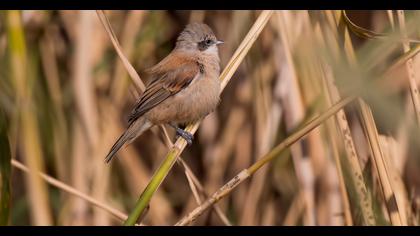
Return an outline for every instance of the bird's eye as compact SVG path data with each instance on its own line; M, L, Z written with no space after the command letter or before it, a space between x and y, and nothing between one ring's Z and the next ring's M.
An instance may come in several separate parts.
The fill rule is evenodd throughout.
M205 41L207 45L210 45L212 42L213 41L209 39Z

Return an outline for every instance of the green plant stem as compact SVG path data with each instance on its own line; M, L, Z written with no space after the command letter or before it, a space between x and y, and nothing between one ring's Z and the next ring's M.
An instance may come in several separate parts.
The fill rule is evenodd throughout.
M156 191L165 178L176 161L178 156L177 148L169 153L145 189L140 196L137 202L135 207L127 219L124 223L125 227L126 226L134 225L139 217L140 217L148 206L151 199L153 195Z

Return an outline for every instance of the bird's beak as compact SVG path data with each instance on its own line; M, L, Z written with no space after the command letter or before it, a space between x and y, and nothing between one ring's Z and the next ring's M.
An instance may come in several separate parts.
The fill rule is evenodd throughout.
M216 43L216 45L223 44L225 42L221 40L217 40Z

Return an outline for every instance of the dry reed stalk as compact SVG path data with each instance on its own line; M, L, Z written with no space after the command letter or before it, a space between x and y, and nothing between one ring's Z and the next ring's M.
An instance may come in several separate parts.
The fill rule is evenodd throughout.
M101 117L99 124L99 128L100 136L97 145L93 154L93 168L92 191L92 196L101 201L106 201L108 194L108 190L110 186L110 182L111 178L110 173L110 168L106 165L103 164L103 157L106 156L109 146L107 142L113 133L109 128L108 130L109 125L112 121L112 117L106 115ZM93 220L94 225L110 225L110 219L108 215L104 214L101 209L93 209ZM103 99L98 98L98 109L100 113L104 114L108 110L109 104Z
M232 152L233 152L235 143L236 141L237 135L246 119L246 113L243 109L235 107L230 113L223 132L215 143L210 146L211 148L207 147L205 151L204 150L205 155L204 159L208 160L205 165L207 166L208 170L203 190L204 189L211 192L217 189L217 188L223 180L224 173L226 172L227 165ZM184 209L184 213L188 213L195 204L186 204L186 206ZM225 209L227 207L223 206L218 206L219 210L216 210L216 214L221 209ZM219 215L219 217L222 221L226 223L223 218L227 217ZM181 161L181 158L177 159Z
M112 28L108 19L103 11L104 10L97 10L96 12L100 20L108 34L115 49L120 59L122 60L123 64L131 78L133 83L136 87L136 89L140 91L144 91L145 90L145 86L138 74L127 58L124 54L116 36L112 29Z
M83 160L74 160L78 164L73 171L73 175L80 175L80 172L84 170L86 175L84 179L79 181L84 182L89 181L93 181L94 188L90 191L95 198L102 200L103 196L98 195L97 188L107 187L104 185L98 185L98 177L104 170L100 167L96 168L98 161L98 148L100 148L100 140L97 103L97 99L95 93L94 82L92 76L93 61L92 60L92 45L94 25L94 16L92 11L78 11L79 22L75 45L75 54L73 59L74 73L73 87L77 94L75 97L76 105L80 118L80 124L82 128L83 140L87 140L85 155L76 158L78 159L83 158ZM104 221L98 222L97 219L101 218L101 214L94 210L94 214L92 219L94 224L106 223ZM89 162L83 157L90 157ZM80 183L83 185L86 183ZM85 222L79 222L83 224Z
M116 217L117 219L124 220L126 219L127 215L121 211L110 206L74 188L48 175L41 172L35 173L40 176L43 180L55 187L63 191L80 198L100 208ZM12 158L11 162L14 167L22 171L27 174L31 173L30 172L29 168L24 165L18 161Z
M371 156L372 162L374 165L378 175L382 192L384 196L386 208L390 217L391 223L394 225L404 225L405 223L401 221L401 213L398 207L392 187L390 183L389 177L390 173L386 168L384 161L383 152L381 149L378 138L378 132L376 128L376 125L369 107L365 102L360 99L358 99L361 117L363 126L370 145L372 155ZM344 42L346 55L350 62L351 66L357 67L357 61L355 57L355 53L348 30L347 28L344 28ZM342 12L335 12L336 22L339 22Z
M134 209L125 223L125 225L133 225L149 204L150 201L153 195L164 179L167 175L179 156L186 146L186 141L179 137L172 149L168 153L165 159L142 194L139 199ZM246 36L228 64L220 76L221 82L221 90L223 90L245 56L268 21L272 13L271 11L263 11ZM197 131L198 127L201 122L201 120L193 124L187 126L185 130L193 134Z
M194 204L196 204L200 205L202 201L201 197L200 196L208 197L207 193L201 183L198 179L194 174L186 162L182 160L182 157L178 157L177 164L183 168L185 174L191 191L192 191ZM226 216L220 208L219 206L214 206L217 215L220 219L225 225L230 226L232 225ZM166 131L163 128L163 132L165 136L164 140L167 148L169 148L173 146L173 144L169 137L169 136ZM190 201L187 202L190 203Z
M39 46L41 54L41 61L47 84L48 91L51 97L55 113L57 117L54 124L53 137L61 137L53 140L55 164L58 178L64 180L69 180L69 171L66 167L66 162L62 162L62 155L67 152L67 144L69 140L68 136L66 120L63 108L63 98L61 94L61 88L59 78L59 73L54 45L54 41L51 36L52 30L48 30L40 41Z
M405 223L401 221L401 210L396 199L395 194L392 188L390 181L390 174L389 169L386 168L383 152L380 146L379 139L375 123L374 122L372 114L369 108L366 103L359 99L359 103L361 111L360 111L363 118L362 121L363 127L368 138L372 153L371 157L379 178L381 189L384 196L384 200L386 201L385 205L389 215L392 225L404 225Z
M108 128L110 123L113 121L111 117L107 115L102 115L102 119L100 119L99 124L101 134L96 148L94 154L95 163L92 188L92 193L95 198L105 201L108 195L108 190L110 183L110 170L109 166L103 164L103 157L108 153L106 153L111 144L107 141L112 139L113 132ZM126 27L123 32L123 46L125 50L131 52L135 36L137 31L132 29L128 34ZM93 215L94 225L108 225L110 220L108 216L96 209L94 209ZM143 16L143 14L135 14L130 11L127 18L125 21L125 26L130 25L136 28L140 28L136 23L140 24ZM108 35L102 29L100 21L95 21L95 28L98 32L95 35L96 38L102 38L106 43ZM101 114L106 114L109 106L108 99L103 99L103 97L99 97L98 102L98 107ZM121 71L122 73L121 78L127 76L124 72L124 68L121 63L118 65L119 59L116 62L116 67L113 75L115 79ZM98 45L94 48L92 53L96 53L98 55L104 55L107 44L103 43ZM119 85L125 81L125 79L121 79L117 81L114 80L115 87L111 87L114 89L118 89ZM111 89L111 99L115 95L112 91L116 91ZM122 96L120 91L120 102ZM118 103L118 97L117 99L117 105Z
M282 225L285 226L293 226L297 225L299 218L303 213L304 212L305 202L302 190L300 190L296 195L291 204L287 212Z
M193 173L189 166L181 159L183 158L179 158L178 160L182 165L186 173L186 177L192 182L191 184L191 188L196 188L206 199L208 196L207 192L198 179ZM215 205L214 208L221 221L227 226L231 226L232 224L228 219L226 216L219 207L220 206ZM197 193L196 195L195 193L196 200L199 205L203 204L202 203L202 200Z
M318 105L319 98L319 94L323 92L322 84L312 79L314 75L320 77L321 71L318 64L314 66L313 62L318 61L319 57L318 53L312 49L317 49L313 40L308 44L304 44L304 47L299 47L297 43L294 50L295 51L294 55L299 55L297 63L301 64L304 63L305 70L300 69L298 70L300 79L299 79L301 86L301 92L306 110L309 111ZM308 135L309 153L313 167L315 178L321 177L325 172L323 171L326 165L327 160L325 157L328 147L328 146L323 140L323 130L319 129ZM310 16L308 11L304 10L305 11L298 11L303 24L301 32L294 41L300 42L309 37L313 38L312 24Z
M395 24L393 15L393 11L392 10L388 10L386 11L388 19L390 23L392 29L393 29L395 28Z
M409 134L410 126L406 124L414 124L414 116L413 112L414 109L411 103L411 97L406 95L405 100L405 108L404 108L406 115L404 120L398 128L397 133L395 136L396 140L397 140L395 146L396 146L393 150L393 155L392 155L394 162L396 171L401 175L404 173L404 169L407 164L409 153L409 141L410 139ZM397 156L399 158L393 158Z
M389 179L388 172L385 168L383 157L383 151L382 151L378 141L378 134L376 128L376 126L369 107L363 101L359 99L359 103L360 113L362 118L362 122L365 132L369 142L372 154L371 157L379 178L381 188L385 198L386 202L386 208L390 217L391 221L393 225L401 225L400 211L394 211L395 205L396 203L394 194L391 187ZM346 55L349 60L352 66L357 66L357 62L354 56L354 51L349 34L347 28L344 28L344 42ZM340 13L342 12L335 12L336 21L337 25L341 16Z
M400 156L397 148L397 144L395 140L391 137L380 135L379 140L381 146L384 151L384 158L385 162L384 163L386 167L390 172L391 176L390 177L391 185L394 190L396 201L399 208L401 208L400 213L401 221L404 225L408 225L408 217L410 212L409 210L408 195L405 189L403 180L400 173L396 167L397 166L395 158Z
M397 61L393 63L390 67L387 68L387 73L393 72L403 65L406 65L407 61L417 55L420 51L420 44L418 44L414 46L414 47L410 49L397 59Z
M136 36L140 30L145 17L147 16L147 11L142 11L132 10L127 13L127 18L125 22L121 37L121 42L120 49L127 58L127 61L116 60L115 64L114 71L112 78L111 91L111 96L116 103L116 104L120 104L126 93L127 81L127 73L125 69L129 67L124 63L128 63L133 54L134 50ZM112 40L115 49L116 43L118 46L118 41ZM111 32L112 28L106 28L108 34Z
M177 163L183 168L189 187L193 194L192 194L194 201L195 199L196 204L201 204L201 198L199 193L197 189L198 185L202 184L198 181L198 180L194 175L191 170L188 166L187 163L182 160L182 158L178 158ZM170 139L169 135L165 129L160 129L163 131L164 137L164 141L167 147L169 148L174 145L173 144Z
M405 64L404 70L407 72L407 78L409 82L410 96L406 96L405 108L406 114L404 120L398 130L397 136L398 144L398 149L396 142L387 143L389 144L384 147L391 145L390 150L385 155L386 159L385 159L387 167L391 169L391 174L395 176L390 179L394 189L399 189L395 193L395 199L401 209L401 221L408 225L413 224L409 222L412 218L412 212L407 205L409 201L400 175L404 166L407 164L408 146L408 138L407 138L409 126L406 124L413 124L412 117L416 117L416 121L418 121L418 115L416 107L416 98L418 98L418 91L415 71L413 67L416 58L418 58L417 54L420 48L418 44L414 48L410 48L408 41L403 39L403 44L404 53L390 69L388 69L388 74ZM403 11L397 11L398 20L401 32L403 38L407 38L407 31ZM384 145L385 140L381 139L381 144ZM394 157L394 162L391 162L391 157ZM413 106L409 104L413 102ZM405 82L405 77L403 77Z
M419 93L415 77L415 72L413 66L413 60L414 59L410 58L405 63L408 76L410 91L413 104L415 112L417 123L420 127L420 100ZM400 28L403 40L403 48L405 53L409 52L410 50L410 46L408 40L406 39L408 36L406 30L406 26L404 16L404 11L402 10L397 10L398 21L399 23L399 28Z
M245 122L238 134L236 140L234 150L234 157L231 170L226 174L230 175L236 173L252 163L252 158L254 157L253 150L253 128L251 122ZM240 104L242 104L237 107L241 107L246 112L248 112L247 108L247 104L250 104L252 99L251 94L252 85L250 80L245 80L236 87L235 96ZM249 188L249 187L244 185L239 187L236 194L232 195L231 201L236 204L232 204L232 211L236 214L241 216L243 209ZM184 213L187 214L188 212Z
M274 73L272 64L273 58L272 54L267 55L267 59L261 63L261 65L257 67L251 77L253 79L254 89L252 102L253 101L256 132L255 142L256 144L254 156L261 156L269 151L274 142L275 134L277 134L278 123L278 119L274 120L272 118L278 118L276 113L272 114L269 108L273 106L271 103L272 98L271 98L269 93L271 85L271 81L266 80L272 78ZM244 204L248 206L243 209L240 220L240 225L258 225L259 221L258 217L257 210L262 208L260 200L262 195L268 172L268 168L264 168L259 175L252 179L247 192Z
M315 77L320 77L320 69L318 64L314 63L319 61L319 54L313 49L318 49L313 40L306 44L306 39L314 36L312 32L312 22L308 11L297 11L296 18L300 19L302 28L296 36L290 39L291 42L296 42L293 48L293 54L295 58L295 64L300 68L295 70L297 71L301 94L305 109L305 112L310 112L319 104L320 96L322 92L322 84L312 79ZM319 193L317 190L314 194L314 199L320 199L314 202L314 209L316 216L316 220L317 224L322 225L330 224L331 220L331 210L338 212L342 210L332 208L341 207L328 199L335 199L338 192L338 186L330 186L338 183L330 180L327 175L332 173L328 171L330 159L324 158L327 154L329 146L324 140L322 135L326 132L323 127L312 131L306 140L307 152L306 156L310 158L311 167L313 174L312 180L325 187L332 190L327 192L325 197L318 197ZM289 27L293 33L293 28ZM313 191L316 191L314 186Z
M8 11L6 16L7 24L7 30L11 61L10 63L17 100L18 107L20 107L18 118L22 136L20 142L23 148L23 157L29 168L31 170L30 175L26 176L26 186L30 203L31 211L31 219L34 225L52 225L53 223L49 201L50 203L46 185L35 173L44 169L44 164L42 159L43 155L41 147L39 129L37 125L37 117L32 99L32 89L30 85L35 76L30 73L30 65L27 59L27 52L24 32L21 20L21 15L19 11Z
M335 104L320 115L310 121L300 129L295 132L289 136L282 142L272 149L269 153L262 157L256 162L248 168L243 170L224 185L220 188L209 198L201 205L185 216L174 225L180 226L189 224L193 221L205 211L214 204L230 193L234 189L241 183L257 172L263 166L271 161L289 147L305 136L311 131L317 127L324 122L341 109L346 105L353 101L357 97L351 96L346 98Z
M231 59L230 57L236 50L235 46L241 42L242 38L247 32L245 31L249 26L252 22L249 22L253 19L252 16L253 11L247 10L234 10L232 13L232 19L229 27L222 27L225 31L222 35L226 35L224 39L225 43L224 47L220 51L224 50L226 53L220 53L221 62L223 65Z
M334 158L339 158L338 153L339 147L336 139L330 137L338 138L334 132L330 131L331 125L335 125L333 119L327 122L325 126L313 131L308 137L309 153L317 182L317 186L322 188L316 192L317 201L316 205L317 219L317 224L322 225L342 225L345 221L348 226L352 224L351 214L345 185L341 170L341 166L334 168L336 172L331 172L331 167L334 166ZM301 15L305 27L301 35L294 41L301 42L305 42L306 38L313 38L310 43L306 43L295 48L296 62L302 69L298 70L300 79L299 80L302 87L302 92L306 104L312 105L308 108L312 110L319 103L321 94L325 93L322 80L312 78L323 78L319 58L319 48L321 48L318 42L322 36L319 23L312 26L309 16L309 12L303 11ZM344 220L341 216L337 216L335 213L344 211ZM326 107L328 107L333 103L328 103Z
M90 50L92 46L92 40L91 40L93 29L93 16L92 12L86 11L79 11L79 26L77 34L77 38L75 42L76 46L73 64L75 73L74 74L74 90L78 92L77 96L75 96L76 105L82 122L83 129L86 133L87 139L91 148L96 147L98 140L98 130L97 126L98 116L96 110L96 100L93 81L91 76L92 62L90 55Z
M242 129L238 136L237 142L236 144L234 156L235 160L234 166L232 169L232 173L228 174L232 175L252 164L252 136L253 138L252 131L251 123L247 123ZM231 201L236 203L232 207L232 211L236 214L240 214L244 211L243 207L245 203L248 191L249 191L249 186L245 185L240 185L242 186L238 186L237 192L231 196ZM183 215L189 214L188 213L182 214Z
M230 113L228 120L226 122L226 127L217 142L213 145L213 149L209 151L208 156L212 158L207 165L208 170L204 186L203 188L208 192L215 191L219 185L223 182L223 177L227 167L233 151L236 140L237 135L246 119L246 113L240 108L234 108ZM226 210L227 206L219 206L221 211ZM187 213L190 209L185 207L184 211ZM221 218L223 223L223 218L227 218L222 216Z
M45 76L47 83L47 87L51 97L53 104L57 107L61 106L63 99L61 92L60 94L61 88L59 77L59 72L56 57L55 47L53 39L51 35L54 32L51 30L47 30L47 33L45 33L40 41L39 45L41 52L42 65L45 72Z
M193 195L194 198L197 204L200 205L201 203L201 198L196 187L195 183L193 181L191 176L186 173L186 177L189 185L192 191ZM184 171L186 172L185 168Z
M293 32L291 28L292 17L290 11L277 11L276 14L277 25L282 44L284 48L285 62L284 69L290 73L283 80L289 80L288 84L289 89L287 94L283 98L283 104L287 110L285 113L285 122L289 130L293 129L304 119L304 107L298 83L297 75L292 57L292 47L291 43ZM304 218L304 225L316 225L314 203L314 178L312 166L310 163L310 158L303 155L307 155L307 153L303 153L302 146L304 144L297 142L301 145L295 145L291 147L293 162L295 171L300 187L303 188L303 193L306 204ZM302 20L298 26L294 25L293 27L302 27Z
M188 165L182 158L183 157L179 157L177 161L177 162L183 169L187 179L188 183L193 194L193 197L195 201L198 205L200 205L202 201L200 195L203 195L204 197L208 197L208 196L204 188L201 183L198 179L194 174ZM214 208L216 212L216 213L220 219L225 225L230 226L232 225L226 216L222 211L218 205L215 205ZM165 137L164 141L168 148L172 147L173 145L172 141L171 141L167 132L165 129L162 129L165 136Z
M206 11L202 10L194 10L190 12L189 21L190 22L203 22L205 18Z
M282 119L283 109L281 105L283 85L282 81L282 77L278 75L275 79L274 91L271 99L271 103L269 109L268 119L266 120L266 124L263 131L264 133L262 138L266 140L266 145L272 148L279 130ZM267 176L268 172L266 167L266 170L262 170L261 177L252 179L248 192L248 197L242 205L246 204L247 200L249 202L253 201L252 193L252 189L259 190L255 195L255 203L258 204L261 197L263 188L261 187L259 188L255 187L259 185L263 186L267 180ZM270 201L267 205L266 212L263 217L271 217L271 211L274 210L269 208L272 203ZM270 223L264 221L269 220L263 218L261 224L265 225ZM259 208L256 204L253 210L257 214L256 210ZM273 51L273 55L278 55L277 49ZM242 168L251 164L250 160L246 165L242 165ZM264 148L260 148L260 154L266 147ZM275 66L269 67L274 71ZM247 134L251 136L250 132ZM268 63L263 63L266 65ZM245 212L248 210L243 210ZM240 154L239 156L242 158ZM275 222L271 223L274 224Z
M342 170L337 168L336 163L339 159L338 153L334 153L336 161L328 160L326 170L327 174L323 175L326 188L327 197L324 202L327 207L326 212L324 217L326 218L323 224L320 219L320 225L344 225L349 226L353 225L353 221L351 217L351 214L348 196L346 194L346 189L342 189L344 182L344 177L340 175ZM322 217L318 216L320 218Z
M71 157L72 161L71 165L71 185L82 192L89 193L88 180L87 182L88 176L86 166L86 161L84 157L88 156L87 144L84 140L83 132L81 126L80 121L74 118L72 127L73 127L72 153ZM69 220L69 225L85 225L87 220L89 206L85 200L79 199L75 199L71 201L71 205L70 216L72 216Z
M399 189L396 193L396 200L401 207L402 211L402 221L407 223L409 225L415 224L412 220L413 212L409 210L410 208L406 205L404 203L405 201L407 205L409 201L407 197L407 194L404 188L404 183L399 183L403 172L404 168L407 164L407 158L409 154L408 146L409 144L409 125L406 124L413 124L414 122L413 118L415 117L414 112L414 106L410 104L412 104L412 98L409 94L405 98L405 107L406 115L399 128L396 136L397 142L392 142L391 153L386 153L385 155L387 163L387 166L394 170L391 172L395 174L395 178L391 177L391 183ZM411 57L404 56L411 53L407 52L400 58L411 58ZM403 60L399 59L396 64L402 64L400 63L409 59ZM394 162L390 161L392 156L393 161ZM381 144L383 145L382 141L381 139Z
M276 208L274 200L270 199L271 200L268 200L264 207L262 211L263 212L263 216L261 218L261 226L271 226L275 225L276 215Z
M335 116L335 122L340 132L340 137L344 144L344 149L346 152L347 160L351 167L350 172L360 202L360 209L362 214L363 220L366 225L375 225L372 203L371 197L367 190L363 176L362 169L360 165L360 159L358 156L352 136L350 127L344 110L340 110ZM327 105L330 105L340 100L340 95L334 83L333 75L331 69L327 65L323 65L323 78L326 88L325 92L327 100ZM321 38L322 34L318 33L318 42L330 42L331 40L324 41L328 38ZM341 169L340 165L340 161L336 159L337 168ZM347 212L346 220L349 224L349 212ZM327 17L332 15L327 12ZM348 203L344 203L345 206L350 204ZM334 45L334 43L329 43L329 45ZM339 44L335 44L336 48ZM347 190L345 194L347 195Z
M350 130L343 110L341 110L335 115L335 119L327 122L326 127L329 138L329 142L331 142L331 154L334 158L339 184L342 207L344 214L344 221L346 226L354 225L350 208L350 203L341 164L339 150L343 149L343 147L336 140L345 140L342 138L347 136L348 142L344 142L345 149L347 152L347 157L353 158L353 162L349 161L353 167L353 169L357 169L360 176L362 176L362 174L357 155L355 151L354 144L350 133L344 132L346 130ZM336 88L331 82L331 78L327 79L328 75L324 74L321 82L324 88L324 92L326 99L327 106L331 106L335 102L340 99ZM363 181L357 180L357 175L354 170L352 172L354 181L361 181L357 189L360 197L367 191ZM318 42L323 42L319 27L314 30ZM372 208L370 207L364 211L373 216ZM337 126L340 126L341 135L340 139L338 139L338 133ZM339 119L340 114L343 118L340 125ZM332 96L334 96L334 101L332 97ZM352 149L355 152L351 152Z
M350 226L354 224L353 223L349 199L342 168L341 165L338 142L336 141L336 137L339 138L338 133L337 126L339 126L339 114L338 112L333 121L327 122L327 131L329 135L329 140L331 143L332 155L334 159L337 171L337 175L339 179L340 194L341 194L345 223L346 226ZM344 141L344 146L349 146L345 149L347 152L347 157L351 157L348 159L354 159L354 162L348 161L352 165L356 165L352 168L359 170L358 174L362 174L361 170L356 153L348 152L351 150L355 150L353 141L351 135L348 136L350 143ZM323 83L325 88L327 100L327 106L331 106L332 102L330 96L331 96L328 90L325 77L324 76ZM359 196L363 196L364 191L366 188L363 181L360 182L364 185L359 185L356 189L358 192ZM341 133L340 140L344 140L343 138L347 133L343 132L343 129L340 129ZM365 209L368 214L370 213L373 217L372 207ZM342 125L348 128L348 124L347 120L343 120ZM353 175L353 181L358 181L356 177L355 171L352 171ZM344 111L340 111L345 116ZM350 155L356 155L355 157Z
M223 182L223 176L226 171L228 164L236 142L236 138L241 128L246 120L246 113L243 109L235 107L231 112L226 123L226 127L218 140L214 146L214 148L209 155L212 159L210 163L205 166L209 166L208 175L206 178L205 185L205 190L212 192L216 190L219 185Z

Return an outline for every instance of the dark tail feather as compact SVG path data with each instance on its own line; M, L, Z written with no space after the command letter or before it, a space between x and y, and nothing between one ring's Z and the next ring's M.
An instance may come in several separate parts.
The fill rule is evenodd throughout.
M118 151L126 142L130 143L153 125L153 124L144 118L140 117L132 123L129 126L125 132L120 136L116 142L112 147L110 151L106 157L105 160L106 163L109 163L113 157Z
M113 157L120 148L126 143L127 139L127 131L125 131L118 139L114 145L112 147L110 151L106 157L105 160L106 163L109 163L112 159Z

